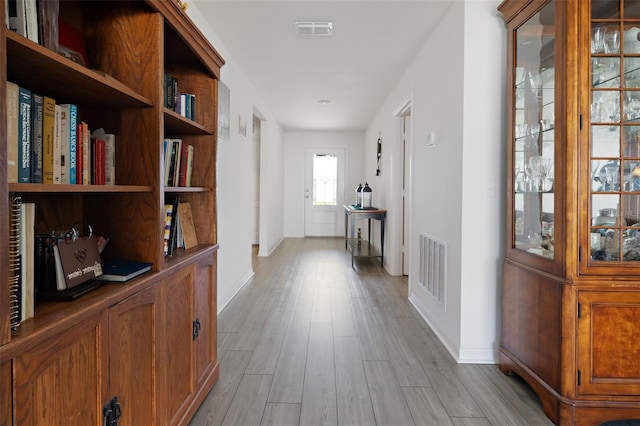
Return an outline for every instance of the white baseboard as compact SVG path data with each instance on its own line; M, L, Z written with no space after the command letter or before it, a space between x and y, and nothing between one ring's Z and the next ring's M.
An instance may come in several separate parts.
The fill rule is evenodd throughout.
M223 302L222 306L218 305L217 312L219 316L222 311L244 287L251 279L255 274L252 268L237 282L237 285L233 286L228 293L222 296L218 295L218 301L222 301L226 300L226 302Z

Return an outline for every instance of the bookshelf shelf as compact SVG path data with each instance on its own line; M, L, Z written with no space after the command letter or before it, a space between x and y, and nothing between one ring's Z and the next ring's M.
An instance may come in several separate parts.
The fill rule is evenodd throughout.
M151 193L154 188L150 186L132 185L58 185L42 184L28 183L9 183L9 192L32 193L114 193Z
M207 187L165 187L164 191L166 192L164 193L199 193L210 192L214 190L213 188Z
M164 108L165 124L165 130L167 134L196 135L212 135L215 133L211 130L206 128L193 120L188 119L173 111L167 108Z
M15 33L6 31L7 71L8 80L29 88L33 91L44 93L63 102L71 102L89 106L148 107L154 106L152 100L138 93L133 89L112 77L99 71L89 69L78 64Z

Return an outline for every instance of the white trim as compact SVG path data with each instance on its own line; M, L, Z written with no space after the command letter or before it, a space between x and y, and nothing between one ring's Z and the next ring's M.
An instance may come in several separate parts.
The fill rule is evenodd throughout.
M251 270L246 273L239 281L237 287L232 288L232 294L226 297L221 297L223 298L218 297L218 300L226 300L225 304L217 307L217 314L219 315L226 307L253 277L255 274L252 268Z

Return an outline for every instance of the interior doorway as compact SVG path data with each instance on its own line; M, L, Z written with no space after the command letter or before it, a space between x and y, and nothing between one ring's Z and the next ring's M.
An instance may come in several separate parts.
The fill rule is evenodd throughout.
M329 237L340 236L344 231L343 213L345 165L345 148L307 148L305 158L305 236L324 236Z
M411 123L411 103L409 102L401 108L396 115L400 120L400 124L401 157L402 161L401 174L401 192L400 209L402 213L401 222L401 255L402 275L409 275L410 267L410 196L410 160L412 128Z
M260 149L261 127L261 120L255 115L253 116L252 151L252 166L251 170L252 176L251 183L252 181L251 214L251 237L252 245L259 248L259 239L260 231L259 227L260 219L260 162L261 154Z

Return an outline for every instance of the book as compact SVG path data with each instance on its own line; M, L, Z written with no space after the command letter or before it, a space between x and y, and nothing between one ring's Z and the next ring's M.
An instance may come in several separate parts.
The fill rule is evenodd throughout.
M36 0L23 0L24 2L25 13L26 21L26 37L35 43L39 43L39 35L38 14Z
M33 183L43 183L43 119L44 97L36 93L32 93L31 119L31 144L32 148L31 181Z
M170 236L171 224L173 213L173 204L168 203L164 205L165 211L165 215L164 238L164 255L167 256L169 255L169 244Z
M27 22L26 24L25 0L9 0L8 5L9 25L9 29L25 37L27 36L26 28Z
M184 187L186 186L186 174L187 170L188 158L189 144L183 143L181 146L180 162L178 176L178 182L177 186Z
M173 161L173 173L171 177L172 182L172 186L178 186L179 171L181 159L182 143L182 139L173 139L175 157Z
M43 145L42 168L43 183L50 184L54 184L54 149L55 127L55 117L56 101L52 98L44 96L43 105Z
M106 133L102 127L92 132L92 137L99 139L104 141L104 185L115 185L115 160L116 138L114 134Z
M76 184L83 184L84 153L83 150L83 140L84 136L82 123L77 123L76 130Z
M187 168L185 172L185 187L191 187L192 185L192 175L194 156L194 146L189 144L188 149L187 164Z
M177 246L177 227L179 218L178 214L179 196L174 196L172 197L167 197L167 202L172 205L172 214L171 218L169 239L168 246L168 256L172 255L175 250Z
M174 186L174 182L176 162L176 157L177 155L176 150L177 146L174 140L170 139L169 142L170 147L169 150L169 159L168 157L169 165L168 176L166 186L170 187Z
M7 168L7 181L10 183L18 182L18 147L19 143L18 128L19 124L18 111L19 108L18 99L19 88L17 84L7 81L6 85L7 107Z
M178 212L179 222L181 226L182 230L182 237L184 248L187 249L192 248L198 245L197 235L193 218L191 206L189 202L182 202L178 204Z
M18 182L23 183L29 183L31 180L31 98L32 96L31 91L19 86L18 100L19 104L18 116L19 120L18 131L18 137L19 141L18 148Z
M69 184L77 184L77 129L78 119L77 104L69 104L69 127L68 125L69 135L68 144L69 148L68 169L68 176ZM63 143L67 143L66 138Z
M71 136L70 132L71 118L71 104L60 104L60 148L61 146L60 155L61 172L60 183L63 184L70 184L70 142Z
M125 282L131 279L151 270L152 263L121 259L115 259L113 260L107 260L103 262L102 268L103 274L96 278L102 281Z
M105 140L98 138L92 138L91 143L92 159L91 157L92 169L92 184L97 185L105 185Z
M163 142L164 144L164 154L163 159L164 171L164 175L163 177L165 186L170 186L169 183L170 170L173 147L172 139L165 138Z
M54 120L54 134L53 141L54 139L53 150L53 184L61 184L62 164L61 166L62 149L61 140L62 142L61 133L61 123L60 125L62 109L60 105L56 104L54 107L55 109Z
M20 248L21 197L13 195L10 200L9 219L9 295L10 325L14 331L21 322L22 313L21 308L22 295L21 294L21 282L20 273L21 269Z
M82 164L82 184L87 185L91 184L91 178L92 180L91 172L92 168L91 157L91 146L90 133L87 122L82 122L82 157L83 155Z
M35 256L34 253L34 246L35 236L34 232L35 222L35 203L26 203L21 203L20 220L20 235L21 283L21 320L25 320L34 316L35 296L34 265Z

